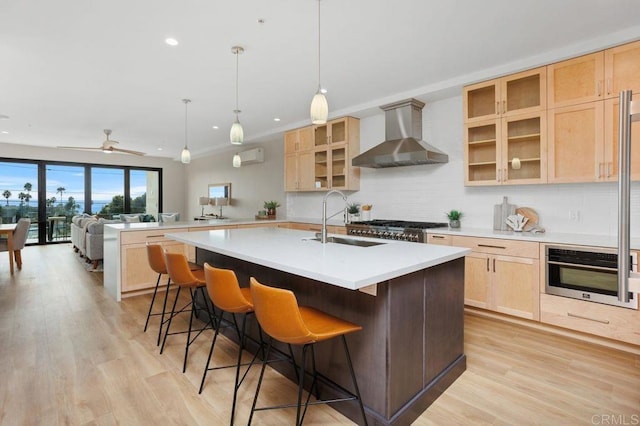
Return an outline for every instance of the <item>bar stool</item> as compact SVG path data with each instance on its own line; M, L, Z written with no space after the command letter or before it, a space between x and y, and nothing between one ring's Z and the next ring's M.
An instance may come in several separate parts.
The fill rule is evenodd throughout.
M164 255L168 274L171 281L178 287L165 333L160 352L162 355L168 335L185 333L185 331L171 333L170 330L173 318L179 313L186 312L188 307L190 312L189 326L186 331L187 335L183 367L183 374L186 370L189 347L204 330L214 327L217 323L215 315L209 308L204 291L205 285L203 270L192 271L185 255L181 253L171 253L165 251ZM209 319L207 323L200 329L192 330L193 323L193 319L197 312L197 302L196 297L198 289L200 290ZM189 290L191 298L190 302L181 309L176 312L176 307L182 288ZM191 336L192 332L196 333L192 340Z
M362 330L362 327L310 307L299 306L293 292L289 290L270 287L259 283L255 278L251 277L250 286L256 317L261 327L271 338L264 358L248 424L251 424L252 418L255 411L297 406L296 425L301 425L304 419L308 405L312 405L353 400L357 400L364 424L367 425L367 420L349 353L345 335L353 332ZM313 379L309 389L313 390L320 376L316 371L314 347L315 343L336 337L341 337L346 358L354 388L355 394L340 387L341 391L350 394L344 398L334 398L330 400L318 400L310 402L311 392L307 397L302 411L302 396L304 387L306 352L311 349L312 375ZM258 398L266 365L266 360L271 349L273 339L292 345L302 345L302 360L298 377L298 395L297 404L291 404L256 408Z
M151 316L156 316L161 315L161 321L159 327L157 341L157 346L159 346L164 325L168 320L165 320L166 307L171 281L170 277L167 279L165 295L161 312L154 313L152 312L162 276L168 274L162 245L149 243L146 243L148 261L149 265L154 272L158 273L158 276L150 304L144 327L144 332L146 332L148 325ZM200 270L203 268L196 264L189 262L189 266L192 271Z
M258 350L249 364L242 364L242 355L245 339L245 332L247 316L254 313L252 298L250 288L241 288L233 270L215 268L205 262L204 271L207 292L214 306L221 310L218 325L212 341L206 365L203 374L199 392L202 393L208 371L236 366L236 371L230 425L233 425L234 421L238 390L257 356ZM225 313L230 313L233 321L232 325L238 334L240 344L239 344L237 364L218 367L209 367L217 338L223 322ZM241 329L237 327L236 313L242 315ZM240 380L240 365L248 365L246 370Z

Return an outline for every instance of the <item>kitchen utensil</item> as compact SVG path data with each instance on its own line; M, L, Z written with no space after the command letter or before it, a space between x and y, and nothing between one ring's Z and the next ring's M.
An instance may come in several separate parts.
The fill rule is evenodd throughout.
M494 230L500 230L505 231L509 229L507 226L506 221L507 217L515 214L516 206L508 203L506 195L503 198L503 203L494 206Z
M515 210L515 214L519 214L529 219L525 225L524 231L529 231L537 225L539 221L539 217L537 213L534 209L527 207L520 207Z
M524 225L528 222L528 218L527 218L520 214L514 214L516 215L511 215L507 217L506 221L505 221L507 225L517 232L522 232L524 228Z

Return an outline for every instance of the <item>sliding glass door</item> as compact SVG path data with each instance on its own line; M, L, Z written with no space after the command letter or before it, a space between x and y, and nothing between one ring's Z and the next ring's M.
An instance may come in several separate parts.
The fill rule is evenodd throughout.
M0 204L0 223L16 223L21 218L29 218L31 222L31 226L28 233L27 243L33 243L38 241L38 226L39 222L38 195L38 164L33 162L0 161L0 193L2 197Z
M46 242L61 242L70 240L70 230L71 218L84 210L85 186L85 167L48 163L45 167L46 194L45 203Z

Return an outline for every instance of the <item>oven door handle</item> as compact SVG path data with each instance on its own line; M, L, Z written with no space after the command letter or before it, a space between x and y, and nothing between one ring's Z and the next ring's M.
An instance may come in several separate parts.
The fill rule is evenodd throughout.
M617 268L604 267L580 264L561 262L553 261L549 261L548 259L547 263L549 264L562 266L575 267L587 268L592 269L606 271L617 272Z

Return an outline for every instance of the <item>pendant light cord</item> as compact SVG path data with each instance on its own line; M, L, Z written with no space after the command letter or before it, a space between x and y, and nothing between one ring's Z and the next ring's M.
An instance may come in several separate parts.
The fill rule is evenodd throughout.
M238 118L239 104L239 100L238 102L239 96L239 56L240 52L237 48L235 52L236 56L236 110L235 108L236 115L236 119Z
M321 36L321 27L320 6L320 1L322 0L318 0L318 92L322 91L321 90Z
M188 130L187 132L188 126L188 110L187 112L188 107L188 103L191 102L189 99L183 99L183 101L185 104L185 145L184 149L188 149Z

